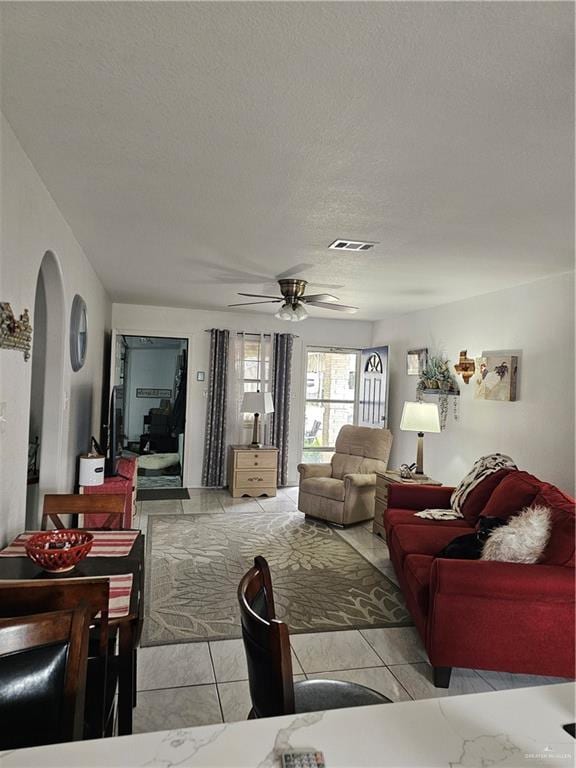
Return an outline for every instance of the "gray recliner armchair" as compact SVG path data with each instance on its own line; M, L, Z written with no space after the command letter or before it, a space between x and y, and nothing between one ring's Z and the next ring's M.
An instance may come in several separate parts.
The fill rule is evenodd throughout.
M336 441L335 451L330 464L299 464L298 469L300 475L298 509L310 517L319 519L343 526L373 518L374 514L376 471L386 471L392 443L392 435L390 430L346 425L341 429Z

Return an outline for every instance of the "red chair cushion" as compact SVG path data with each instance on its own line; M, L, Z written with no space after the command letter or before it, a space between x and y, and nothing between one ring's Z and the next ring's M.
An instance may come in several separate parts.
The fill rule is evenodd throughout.
M493 492L481 513L481 516L507 518L519 512L525 507L529 507L539 493L543 484L535 477L524 471L514 471L507 474L501 481Z
M551 484L543 483L538 494L533 501L533 506L541 505L551 509L552 523L551 536L540 563L548 565L560 565L575 566L575 523L576 505L575 501Z
M518 472L515 470L505 468L497 471L489 475L480 483L475 488L470 491L461 508L462 515L469 525L474 526L480 514L488 502L494 492L507 475Z
M404 565L404 573L407 584L418 606L424 615L428 615L430 576L434 557L426 555L415 554L411 554L406 557Z

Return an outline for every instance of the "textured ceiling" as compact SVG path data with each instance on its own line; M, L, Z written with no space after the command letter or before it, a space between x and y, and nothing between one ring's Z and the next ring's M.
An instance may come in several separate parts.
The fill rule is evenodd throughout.
M178 3L2 2L2 109L113 298L117 301L220 309L238 299L235 291L269 292L269 277L293 268L312 283L344 286L331 289L342 301L360 306L357 318L380 318L502 288L573 268L573 4L552 2L470 3L245 2ZM343 254L326 249L336 237L364 239L380 243L370 252ZM344 316L315 309L313 316Z

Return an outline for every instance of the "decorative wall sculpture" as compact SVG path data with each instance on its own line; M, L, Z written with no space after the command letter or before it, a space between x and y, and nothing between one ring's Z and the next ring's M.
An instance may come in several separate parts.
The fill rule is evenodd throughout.
M462 376L465 384L468 384L470 379L473 375L475 370L475 363L473 359L467 357L467 349L460 352L458 363L454 365L455 371Z
M11 349L23 352L25 361L29 361L31 346L32 328L30 324L29 312L26 308L17 321L11 307L10 303L3 301L0 305L0 348Z

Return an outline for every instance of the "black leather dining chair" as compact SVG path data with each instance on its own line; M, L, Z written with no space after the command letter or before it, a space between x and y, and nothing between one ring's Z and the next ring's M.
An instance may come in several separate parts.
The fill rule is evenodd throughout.
M58 611L0 620L0 749L12 749L43 745L81 739L83 734L88 641L90 614L83 606L74 610Z
M98 615L98 621L89 634L84 738L100 738L104 735L112 735L114 716L114 697L116 690L118 671L114 652L115 636L110 639L108 622L109 590L109 579L101 577L74 579L58 579L54 578L14 581L0 581L0 618L10 618L52 611L71 610L82 605L88 610L91 621Z
M354 683L334 680L307 680L294 683L288 627L276 618L270 571L266 560L259 555L254 562L254 566L242 578L238 590L244 646L248 665L249 683L252 706L248 719L341 708L390 703L390 699L376 691Z

